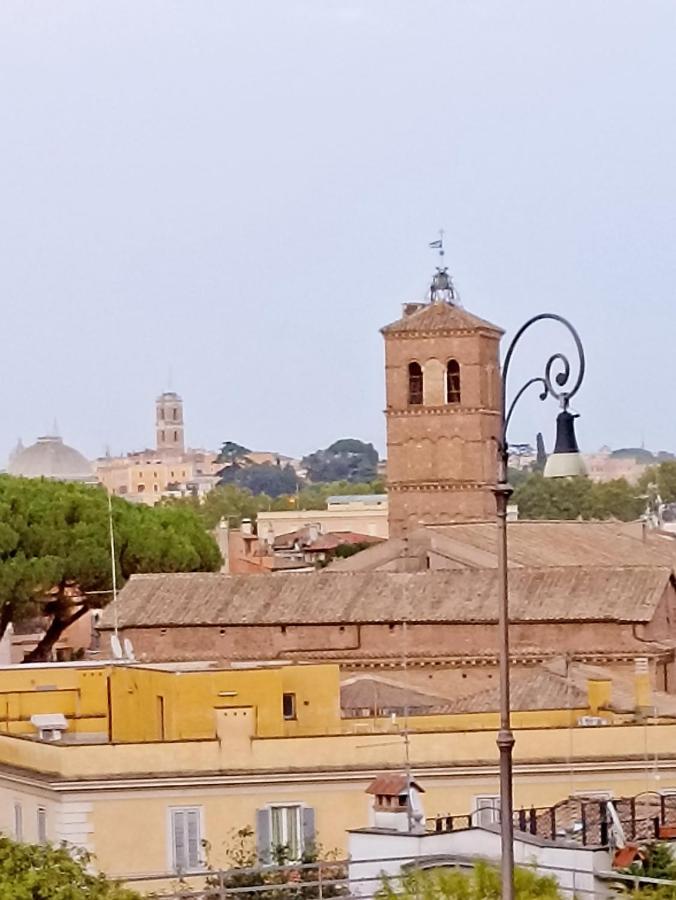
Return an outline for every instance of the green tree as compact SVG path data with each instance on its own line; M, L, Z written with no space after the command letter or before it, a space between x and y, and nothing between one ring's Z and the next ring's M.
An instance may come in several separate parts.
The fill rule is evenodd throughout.
M297 861L290 860L288 847L282 846L274 847L273 856L274 865L264 865L258 857L253 829L245 827L233 832L230 845L226 850L227 871L213 871L207 880L208 887L223 887L231 890L238 889L237 896L254 900L310 900L318 897L329 898L347 895L347 887L339 882L346 880L347 875L344 865L337 861L338 854L334 852L325 853L316 845L305 847L301 859ZM322 883L321 892L317 883L320 867ZM206 900L216 900L219 894L207 895Z
M94 875L86 870L91 858L86 853L43 845L17 843L4 836L0 836L0 900L141 900L140 895L134 891L125 888L101 875Z
M519 518L527 519L569 520L573 519L598 520L613 518L625 521L632 521L640 516L644 507L644 501L639 495L641 490L631 486L624 478L602 483L596 483L587 478L581 477L566 479L546 479L539 473L533 473L516 488L513 497L519 509Z
M0 476L0 638L9 624L43 615L48 617L47 632L26 661L45 661L65 629L92 608L102 607L111 599L112 573L110 550L108 496L101 488L36 479L25 479ZM145 507L114 498L112 504L116 549L116 573L119 586L132 574L139 572L215 571L220 567L221 560L217 545L193 511L187 507Z
M235 460L240 459L250 453L250 449L238 443L231 441L225 441L221 446L217 459L217 461L229 464L232 464Z
M658 466L652 467L646 470L639 481L639 487L643 492L647 492L649 485L656 485L659 494L662 500L666 503L676 502L676 460L662 462Z
M326 482L343 480L354 483L371 481L376 478L379 458L378 453L372 444L353 439L340 439L323 450L319 450L303 458L302 463L307 471L309 480L313 482Z
M293 493L298 486L299 482L293 467L289 465L253 464L242 466L236 463L222 470L220 485L233 484L254 494L265 494L272 497Z
M543 472L547 461L547 456L543 436L541 432L538 432L536 436L536 461L534 465L534 471Z
M383 886L376 894L376 900L498 900L501 896L500 872L486 862L477 862L471 871L463 872L456 869L413 869L397 879L384 879ZM514 873L514 895L517 900L529 900L534 897L543 900L558 900L562 897L554 876L541 876L529 869L516 867Z
M674 885L652 885L648 883L641 884L637 887L632 887L632 883L622 882L616 886L622 891L629 892L631 896L659 900L676 900L676 860L669 845L662 841L653 841L642 847L643 859L639 860L620 872L639 877L661 879L672 881Z

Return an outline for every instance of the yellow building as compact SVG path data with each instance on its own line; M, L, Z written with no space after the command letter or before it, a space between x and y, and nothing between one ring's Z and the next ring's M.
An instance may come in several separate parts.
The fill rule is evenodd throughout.
M208 842L210 864L226 867L234 830L247 826L255 831L261 853L272 843L286 843L297 853L308 840L345 852L346 830L369 824L369 801L364 791L376 772L403 767L407 742L412 768L425 783L427 815L464 815L498 795L497 713L444 711L410 717L341 715L339 672L335 665L298 665L221 669L186 665L160 666L103 663L22 666L0 670L0 830L24 840L68 841L92 850L102 871L133 880L180 870L199 870L203 863L202 841ZM612 711L610 683L595 679L574 707L516 711L515 806L548 806L574 793L606 791L620 797L650 789L676 792L676 719L648 720ZM648 707L645 685L638 684L637 702Z

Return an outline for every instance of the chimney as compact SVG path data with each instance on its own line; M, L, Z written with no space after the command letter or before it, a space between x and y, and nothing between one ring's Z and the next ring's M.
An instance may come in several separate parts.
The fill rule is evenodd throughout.
M638 716L642 717L648 715L653 709L651 680L650 679L649 661L646 657L635 658L634 690L635 704L635 711Z
M424 791L416 781L404 773L388 773L377 776L365 791L373 796L372 815L372 827L407 833L425 833L425 819L421 796Z
M251 519L247 518L244 518L241 520L240 531L243 536L251 536L253 532Z

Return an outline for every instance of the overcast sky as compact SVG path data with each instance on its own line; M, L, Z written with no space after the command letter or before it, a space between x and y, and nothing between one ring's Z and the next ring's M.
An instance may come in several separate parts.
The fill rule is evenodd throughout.
M0 293L4 310L1 372L0 458L21 436L27 444L57 421L63 438L90 456L151 445L154 397L170 384L185 398L188 441L195 446L216 446L226 439L297 455L349 435L384 446L382 325L398 317L402 302L422 298L435 263L427 244L446 229L449 264L465 307L513 332L524 319L543 310L559 311L577 324L588 354L588 376L576 400L581 444L589 451L604 443L676 449L673 355L676 289L676 4L671 0L177 0L2 0L0 11ZM531 400L514 419L511 441L532 441L541 428L550 447L556 407ZM539 373L548 352L568 345L545 327L522 346L513 381Z

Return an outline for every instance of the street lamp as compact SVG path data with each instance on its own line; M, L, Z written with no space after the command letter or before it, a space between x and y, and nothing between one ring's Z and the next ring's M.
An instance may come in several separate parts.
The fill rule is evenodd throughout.
M500 757L501 874L503 900L513 900L513 871L514 867L512 758L514 738L511 728L510 701L509 620L507 534L507 506L512 490L508 483L508 462L509 450L507 431L516 405L525 392L533 385L540 385L540 399L544 400L550 395L559 401L562 408L557 418L557 431L555 449L548 459L544 473L545 477L565 477L584 474L584 469L575 437L574 426L575 415L569 412L569 402L578 390L584 377L585 367L584 350L578 334L569 322L558 314L544 313L531 318L519 329L508 348L502 371L502 387L500 434L498 441L498 478L494 493L496 498L498 533L497 561L498 571L498 598L500 705L500 727L497 739ZM571 388L565 389L571 377L571 366L567 357L560 353L553 354L546 363L543 376L530 378L519 390L508 408L506 401L507 378L513 353L522 335L533 325L544 320L552 320L561 324L568 330L574 341L578 356L578 376Z

